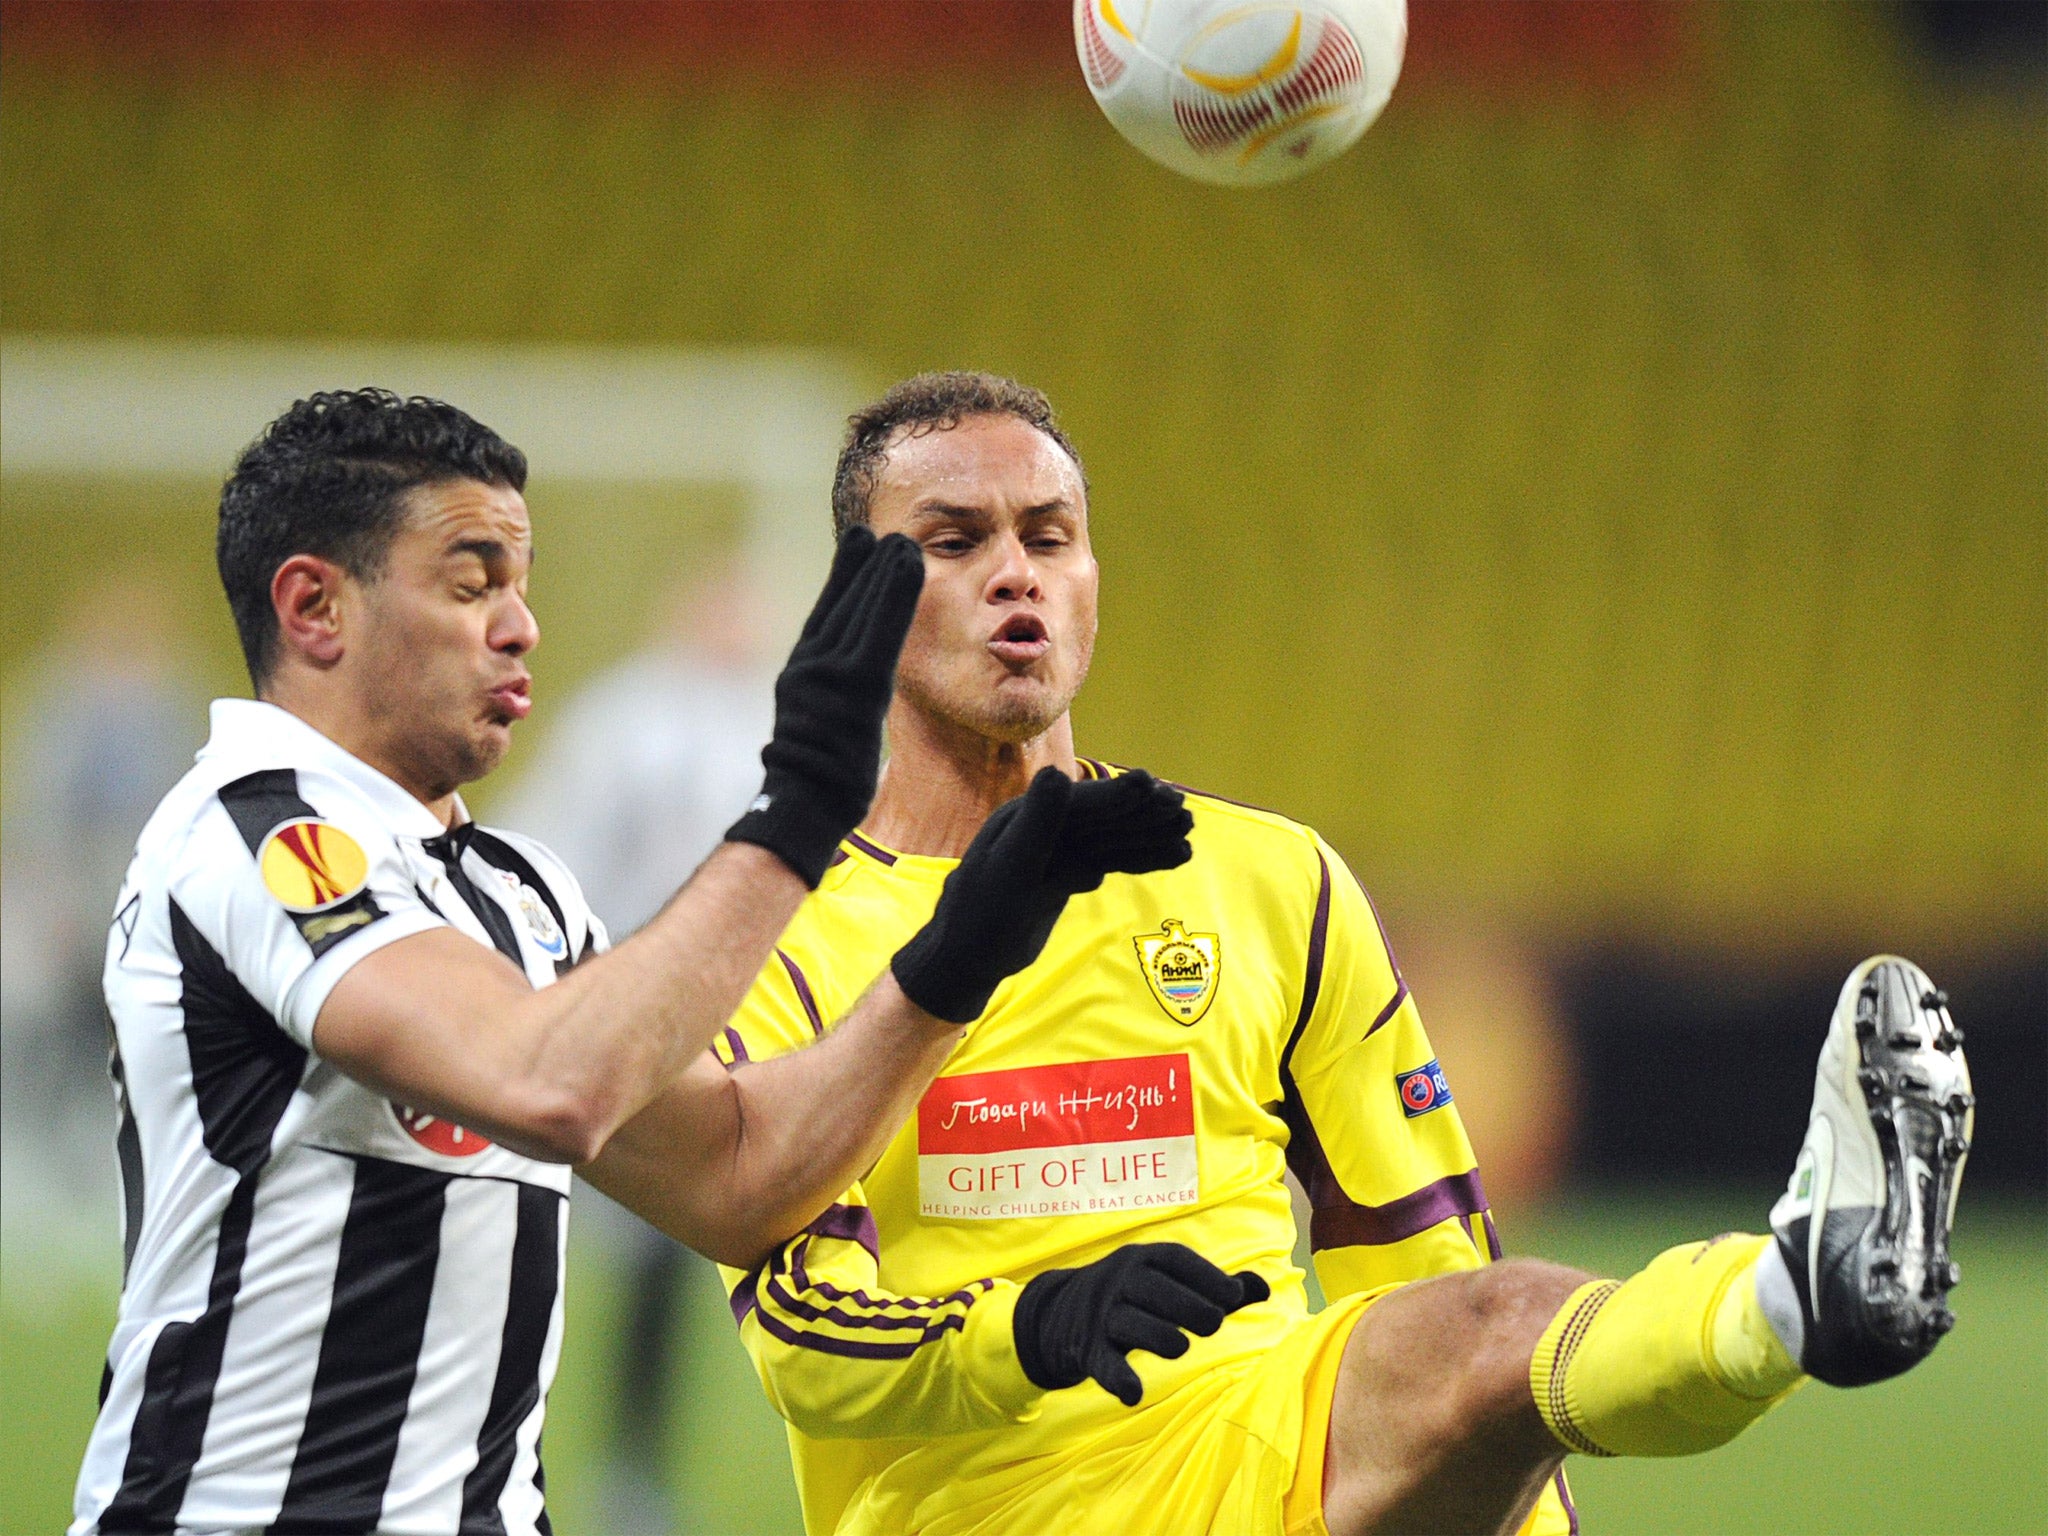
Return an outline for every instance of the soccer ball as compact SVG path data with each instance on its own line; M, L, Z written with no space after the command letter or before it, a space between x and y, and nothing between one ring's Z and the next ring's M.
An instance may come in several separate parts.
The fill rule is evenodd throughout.
M1357 140L1385 106L1398 76L1406 41L1406 0L1074 0L1075 42L1089 90L1114 127L1144 154L1182 175L1221 185L1250 186L1290 180L1337 156Z

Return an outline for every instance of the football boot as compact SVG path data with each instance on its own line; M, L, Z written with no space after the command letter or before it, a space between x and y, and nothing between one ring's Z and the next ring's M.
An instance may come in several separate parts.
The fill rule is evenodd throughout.
M1956 1197L1974 1125L1974 1101L1960 1033L1949 1016L1946 997L1911 961L1878 955L1855 967L1841 991L1820 1056L1809 1127L1786 1192L1771 1210L1771 1223L1803 1313L1802 1370L1836 1386L1862 1385L1897 1375L1923 1359L1955 1324L1946 1298L1961 1276L1948 1251Z

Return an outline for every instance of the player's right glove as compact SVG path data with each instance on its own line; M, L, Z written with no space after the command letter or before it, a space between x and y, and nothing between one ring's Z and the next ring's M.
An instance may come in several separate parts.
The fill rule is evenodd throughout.
M922 556L914 541L895 533L878 541L868 527L856 525L841 535L828 579L775 686L776 715L773 737L761 754L765 772L762 790L725 838L756 844L772 851L815 890L840 842L866 814L878 781L883 723L893 691L895 667L924 582Z
M984 1012L996 986L1037 959L1069 897L1098 888L1110 872L1141 873L1176 867L1193 857L1188 837L1194 823L1180 793L1139 770L1107 780L1076 782L1050 766L1037 773L1026 792L994 810L945 882L932 917L892 958L892 971L907 998L930 1015L957 1024L970 1023Z
M1142 1399L1143 1385L1125 1354L1141 1348L1164 1358L1178 1358L1190 1348L1186 1333L1213 1336L1229 1313L1269 1296L1268 1284L1251 1270L1230 1275L1178 1242L1127 1245L1088 1266L1042 1272L1024 1286L1014 1312L1013 1332L1020 1365L1030 1381L1049 1390L1071 1387L1090 1377L1130 1408Z

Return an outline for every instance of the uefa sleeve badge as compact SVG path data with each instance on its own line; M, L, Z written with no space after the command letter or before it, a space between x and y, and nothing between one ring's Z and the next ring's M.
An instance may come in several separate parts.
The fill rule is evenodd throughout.
M1214 933L1189 933L1179 919L1167 918L1159 932L1137 936L1133 940L1143 974L1156 1001L1177 1022L1191 1027L1203 1017L1216 993L1220 970L1220 938Z
M1412 1119L1433 1111L1451 1102L1453 1096L1438 1060L1432 1059L1421 1067L1395 1075L1396 1088L1406 1117Z
M354 930L384 915L368 889L368 860L360 844L341 828L316 818L299 817L278 825L264 840L257 859L265 888L287 911L317 956Z

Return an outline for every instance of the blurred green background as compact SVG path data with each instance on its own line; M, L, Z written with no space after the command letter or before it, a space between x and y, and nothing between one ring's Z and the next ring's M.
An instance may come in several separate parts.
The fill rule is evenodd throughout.
M88 30L8 39L0 306L8 331L806 346L844 354L878 387L921 366L990 366L1046 388L1088 459L1106 581L1104 645L1080 718L1092 750L1291 811L1392 883L1590 926L1715 922L1763 942L1880 922L1914 937L1982 938L2048 924L2048 378L2041 367L2048 177L2033 103L1959 92L1917 65L1887 7L1686 7L1681 53L1614 87L1413 78L1355 153L1291 188L1241 195L1182 182L1129 150L1094 110L1074 69L1022 63L873 80L777 61L685 70L449 47L442 32L388 61L129 50ZM232 645L204 570L205 498L159 547L193 583L180 597L220 658ZM9 548L52 541L53 503L8 497ZM551 634L536 663L554 693L599 658ZM51 605L9 603L4 654L32 648ZM58 591L89 577L86 547L39 571ZM576 595L550 578L537 588L543 623ZM1158 690L1192 684L1194 708L1157 709Z
M1575 955L1617 945L1764 978L1880 947L1912 951L1937 973L2048 955L2048 161L2039 77L1944 52L1927 6L1416 3L1408 73L1384 119L1348 157L1293 187L1236 195L1177 180L1124 146L1086 98L1060 4L9 4L0 20L0 324L8 335L805 348L873 388L924 366L994 367L1046 388L1087 459L1105 584L1103 645L1079 715L1085 750L1288 811L1325 831L1387 908L1509 1220L1510 1246L1624 1272L1670 1241L1759 1220L1769 1193L1695 1170L1685 1187L1565 1181L1573 1121L1619 1108L1572 1065L1573 1007L1545 982ZM1959 1232L1965 1325L1924 1372L1854 1398L1813 1389L1729 1452L1694 1463L1581 1467L1591 1531L2030 1531L2048 1508L2040 1386L2048 1361L2038 1137ZM140 572L209 687L239 688L238 656L211 571L212 480L7 473L0 483L0 674L13 686L115 574ZM738 536L731 495L555 485L536 463L539 713L635 645L672 570ZM118 1259L111 1231L100 1249L0 1253L0 1531L55 1529L90 1414ZM775 1430L707 1280L688 1307L678 1485L704 1531L791 1530L794 1505ZM559 1530L594 1531L617 1278L598 1250L579 1247L547 1448ZM2043 1021L2024 989L2008 1040L2007 1123L2039 1124Z

